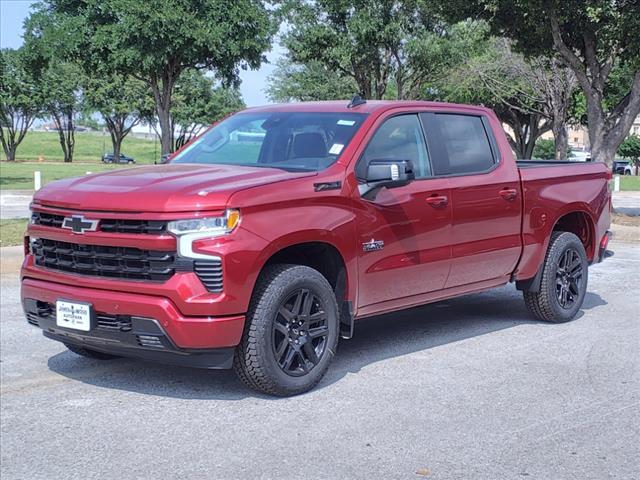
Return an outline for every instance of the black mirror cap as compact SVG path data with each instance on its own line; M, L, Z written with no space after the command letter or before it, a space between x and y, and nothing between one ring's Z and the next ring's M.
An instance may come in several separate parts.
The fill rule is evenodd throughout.
M366 183L391 188L402 186L407 184L415 179L415 175L412 161L408 160L397 160L375 159L370 161L367 167L366 179Z

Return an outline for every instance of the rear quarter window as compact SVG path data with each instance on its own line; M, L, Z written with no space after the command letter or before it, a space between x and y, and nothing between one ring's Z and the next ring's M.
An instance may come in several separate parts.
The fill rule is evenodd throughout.
M443 145L448 157L449 174L468 174L484 172L492 168L495 163L495 159L491 147L490 141L484 127L481 117L472 115L436 114L436 120Z

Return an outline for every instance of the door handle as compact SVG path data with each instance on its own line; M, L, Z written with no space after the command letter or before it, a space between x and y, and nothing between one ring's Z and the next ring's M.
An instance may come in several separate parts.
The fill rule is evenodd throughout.
M517 189L511 188L503 188L499 193L501 197L507 201L512 201L517 197L518 193Z
M434 194L428 197L427 196L426 202L430 205L435 208L445 207L448 203L448 197L443 195Z

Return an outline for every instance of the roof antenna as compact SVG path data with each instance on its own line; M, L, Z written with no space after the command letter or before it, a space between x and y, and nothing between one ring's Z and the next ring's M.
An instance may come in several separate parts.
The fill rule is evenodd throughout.
M366 103L366 99L362 98L361 94L356 94L351 100L347 106L347 108L354 108L361 105Z

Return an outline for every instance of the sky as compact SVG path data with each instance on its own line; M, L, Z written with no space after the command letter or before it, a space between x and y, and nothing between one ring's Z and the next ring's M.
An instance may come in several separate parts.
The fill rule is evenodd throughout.
M22 35L23 23L29 13L29 6L35 2L31 0L0 0L0 48L18 48L23 44ZM273 50L267 53L268 63L264 64L258 71L242 71L240 75L242 81L241 90L245 103L249 106L257 106L270 103L263 91L266 85L266 80L275 67L276 60L283 54L283 49L275 43Z

